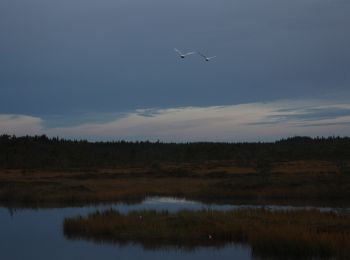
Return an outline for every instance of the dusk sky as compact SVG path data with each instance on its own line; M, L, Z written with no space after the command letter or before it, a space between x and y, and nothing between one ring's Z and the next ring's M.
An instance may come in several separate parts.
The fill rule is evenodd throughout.
M342 0L112 0L0 0L0 134L32 135L36 134L94 140L121 140L202 141L262 141L297 135L322 136L350 134L350 0ZM174 51L174 47L184 51L200 51L216 58L207 63L198 55L193 55L181 60Z

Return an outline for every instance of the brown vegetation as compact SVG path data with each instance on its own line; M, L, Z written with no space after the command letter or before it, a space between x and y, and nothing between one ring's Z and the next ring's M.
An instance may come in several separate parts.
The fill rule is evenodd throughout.
M54 206L66 204L83 203L112 202L123 200L140 200L147 196L177 196L209 202L234 203L276 203L298 203L338 205L350 205L350 175L341 172L335 163L323 161L295 161L272 163L268 166L246 167L240 166L230 161L211 161L203 163L159 163L141 167L123 167L107 169L79 171L8 170L0 170L0 201L4 204L16 204L24 206L42 206L50 204Z
M317 210L301 211L270 211L262 209L243 209L229 211L181 211L176 213L149 211L135 211L124 215L116 211L110 210L103 212L96 212L86 217L69 218L64 221L64 234L71 239L80 238L98 241L105 241L121 243L140 243L146 247L176 246L188 248L199 246L219 246L234 242L251 244L253 254L262 257L277 257L282 260L291 257L335 257L347 260L350 256L350 216L338 215L334 213L323 213Z

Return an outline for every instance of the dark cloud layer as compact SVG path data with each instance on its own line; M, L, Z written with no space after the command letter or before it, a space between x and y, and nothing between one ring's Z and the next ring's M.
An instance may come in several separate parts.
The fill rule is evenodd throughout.
M296 1L278 0L240 0L236 1L188 0L171 1L167 0L115 0L88 1L76 0L1 0L0 5L0 113L27 114L46 117L54 115L66 116L82 113L113 113L137 108L222 105L290 98L325 96L338 91L347 91L350 81L350 36L348 32L350 21L350 1L338 0ZM174 47L185 50L200 50L210 55L217 55L218 59L209 63L202 62L201 58L194 56L183 61L178 59L173 51Z
M23 134L46 134L77 138L84 137L94 140L108 140L120 137L131 140L147 139L176 141L199 140L272 140L291 135L343 135L349 133L350 111L348 103L350 96L350 33L350 0L165 0L0 0L0 134L4 132ZM206 63L198 54L181 60L173 50L174 47L186 51L200 51L210 56L217 55L216 59Z
M249 123L252 125L266 125L287 122L302 122L301 126L326 126L335 125L333 126L348 124L347 122L337 122L311 123L314 121L326 120L330 119L335 120L344 117L350 117L350 108L339 107L335 106L325 106L320 108L316 107L296 108L288 108L278 109L272 112L272 115L267 115L265 119L266 120Z
M295 110L295 113L291 114L281 114L277 115L269 116L269 118L274 119L276 119L276 121L290 120L309 121L321 120L326 119L336 119L340 117L349 116L350 116L350 109L348 108L334 107L327 107L323 108L309 108L301 110Z

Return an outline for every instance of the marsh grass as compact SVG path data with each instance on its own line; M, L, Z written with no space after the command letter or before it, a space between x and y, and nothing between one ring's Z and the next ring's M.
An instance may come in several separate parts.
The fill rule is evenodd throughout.
M175 213L151 211L134 211L125 215L113 210L109 210L101 212L97 211L85 217L68 218L64 220L63 228L66 237L72 239L85 239L102 242L104 241L120 243L139 243L148 248L175 246L192 249L198 246L222 246L228 243L241 243L250 245L252 249L252 254L259 257L280 258L291 258L310 257L325 258L334 257L347 260L350 256L350 215L338 215L334 213L324 213L316 210L294 211L271 211L263 209L241 209L228 211L212 211L208 210L196 211L182 211Z
M165 163L150 167L122 167L110 169L100 169L81 171L51 171L27 170L24 175L22 170L0 170L0 204L32 206L36 205L55 204L70 205L86 203L97 203L125 201L137 199L141 200L148 196L158 196L179 197L206 202L225 203L241 203L258 204L259 202L273 204L293 204L300 202L306 202L310 205L321 204L332 206L336 204L345 206L350 204L350 175L338 173L336 165L329 162L321 161L301 161L273 163L268 170L258 171L250 167L240 167L230 161L179 164Z

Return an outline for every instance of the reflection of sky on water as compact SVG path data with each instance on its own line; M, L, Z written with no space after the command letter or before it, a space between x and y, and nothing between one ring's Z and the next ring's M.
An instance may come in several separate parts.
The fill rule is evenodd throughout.
M12 209L0 208L0 231L1 259L17 260L28 259L139 259L202 259L250 259L250 250L248 247L234 246L233 245L220 248L198 248L193 251L188 251L172 248L157 250L145 250L139 245L130 245L98 244L91 242L77 240L73 241L65 239L63 235L62 224L64 218L79 215L85 215L96 210L101 210L113 208L123 213L133 210L151 209L158 210L167 210L174 212L183 209L193 210L208 209L222 210L244 208L262 207L274 210L312 209L312 207L272 206L252 206L246 205L242 206L232 205L208 205L199 202L182 199L158 197L152 197L145 199L142 203L131 205L121 203L110 205L106 205L45 209ZM323 211L334 211L344 213L349 213L349 209L318 208Z
M141 204L127 206L129 207L125 209L125 206L116 206L115 208L123 212L125 212L124 210L154 209L159 210L167 210L172 212L183 209L194 210L208 209L213 210L226 210L235 209L258 208L262 208L270 210L301 210L305 209L308 210L315 209L319 210L323 212L334 212L342 214L346 214L350 213L350 208L326 207L300 206L280 205L234 205L224 204L220 205L216 204L206 204L201 202L183 199L182 198L160 197L149 197L144 200Z
M74 208L36 209L26 209L12 210L12 216L7 208L0 208L0 243L1 247L0 258L9 260L36 259L106 259L180 259L246 259L250 259L250 251L248 247L234 246L228 246L220 248L198 248L193 251L185 251L178 249L145 250L139 245L130 245L98 244L91 242L76 240L73 241L65 239L63 235L62 224L65 217L87 214L97 209L101 210L113 207L125 213L130 210L135 209L155 209L160 210L165 208L174 211L184 208L190 209L192 205L197 205L197 203L184 201L179 202L173 199L160 199L158 204L156 199L148 199L144 203L136 205L117 204L113 205L80 207Z

